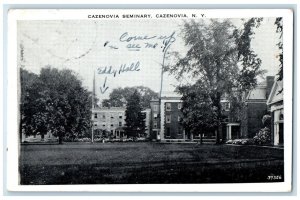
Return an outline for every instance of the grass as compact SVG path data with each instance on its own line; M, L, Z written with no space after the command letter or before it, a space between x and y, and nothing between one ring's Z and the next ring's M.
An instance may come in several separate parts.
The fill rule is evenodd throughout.
M277 149L248 146L211 145L179 144L139 143L98 143L94 144L80 143L66 143L62 145L21 145L20 170L21 184L106 184L123 183L217 183L268 182L267 177L271 175L281 175L282 179L277 181L283 181L283 150Z

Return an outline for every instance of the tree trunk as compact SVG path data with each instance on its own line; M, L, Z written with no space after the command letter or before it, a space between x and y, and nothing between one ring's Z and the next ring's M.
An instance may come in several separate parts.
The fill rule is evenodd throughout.
M202 144L202 131L199 135L199 141L200 139L199 143Z
M62 144L63 138L62 136L59 136L59 144Z
M219 135L221 134L220 131L222 128L221 129L222 124L221 126L222 113L221 98L221 93L219 92L214 92L216 93L212 96L211 97L213 104L217 109L216 112L217 110L217 115L218 123L217 127L215 129L215 135L216 143L218 144L220 139Z

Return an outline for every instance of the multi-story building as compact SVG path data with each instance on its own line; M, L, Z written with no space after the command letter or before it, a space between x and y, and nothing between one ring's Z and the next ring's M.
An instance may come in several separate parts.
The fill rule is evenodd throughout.
M176 139L181 139L186 140L184 139L189 138L185 135L185 131L180 122L180 121L182 117L181 106L182 108L182 102L181 97L163 97L161 98L160 107L160 126L161 124L160 131L160 139L163 140L169 139L167 140Z
M160 140L160 103L159 99L155 99L150 101L150 111L151 109L150 118L150 136L152 139L156 139Z
M245 102L247 107L246 108L245 116L241 123L240 137L245 138L253 138L259 131L262 127L263 126L262 121L263 116L267 114L268 114L268 112L267 101L270 95L271 91L274 81L274 76L266 76L266 81L259 84L252 90L249 92L246 98Z
M125 117L126 119L125 112L126 108L124 107L103 107L99 108L94 108L92 111L93 130L104 130L109 133L112 137L119 138L127 137L125 133L124 127L126 126ZM146 114L145 115L146 137L148 137L150 133L150 116L151 110L149 109L145 109L147 110L141 111Z
M92 111L92 116L93 126L94 130L103 130L107 131L110 135L115 137L118 138L122 137L124 133L123 128L125 124L125 108L121 107L111 107L109 108L103 107L101 108L94 108Z
M143 109L142 113L145 113L145 125L146 129L145 134L145 138L149 138L150 137L151 121L151 109L149 108L144 110Z
M177 140L199 140L201 134L201 138L207 139L207 141L218 142L225 141L230 139L245 138L251 138L255 136L258 131L262 128L262 118L267 112L267 105L266 103L272 88L274 77L269 75L264 82L260 84L248 93L245 99L246 106L245 115L240 121L232 121L229 116L231 107L230 103L226 95L221 99L222 111L226 117L219 129L212 133L202 133L191 134L182 127L180 120L182 117L181 109L182 103L181 97L177 96L169 97L163 97L159 100L151 100L151 130L154 135L157 135L156 139L163 141L168 140L172 141L172 139Z

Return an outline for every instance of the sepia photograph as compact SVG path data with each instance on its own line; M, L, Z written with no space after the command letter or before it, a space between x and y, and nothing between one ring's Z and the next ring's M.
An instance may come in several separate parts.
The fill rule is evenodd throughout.
M286 148L290 154L292 131L285 128L285 117L291 113L285 112L285 81L291 82L291 77L286 78L285 70L292 67L285 64L284 48L285 18L279 14L270 16L248 15L211 17L209 13L198 10L146 10L116 11L90 10L76 18L23 19L16 20L16 47L17 113L13 113L17 117L16 132L18 186L57 185L95 185L170 184L208 184L212 187L216 184L262 183L267 184L281 183L291 179L290 168L286 161ZM50 15L58 11L48 10Z

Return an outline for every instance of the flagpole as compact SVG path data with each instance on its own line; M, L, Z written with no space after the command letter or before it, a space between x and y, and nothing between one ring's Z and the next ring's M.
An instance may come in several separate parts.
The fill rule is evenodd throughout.
M94 143L94 120L93 120L94 118L93 111L95 107L94 103L95 93L95 71L93 71L93 84L92 99L92 136L91 140L92 138L92 143Z

